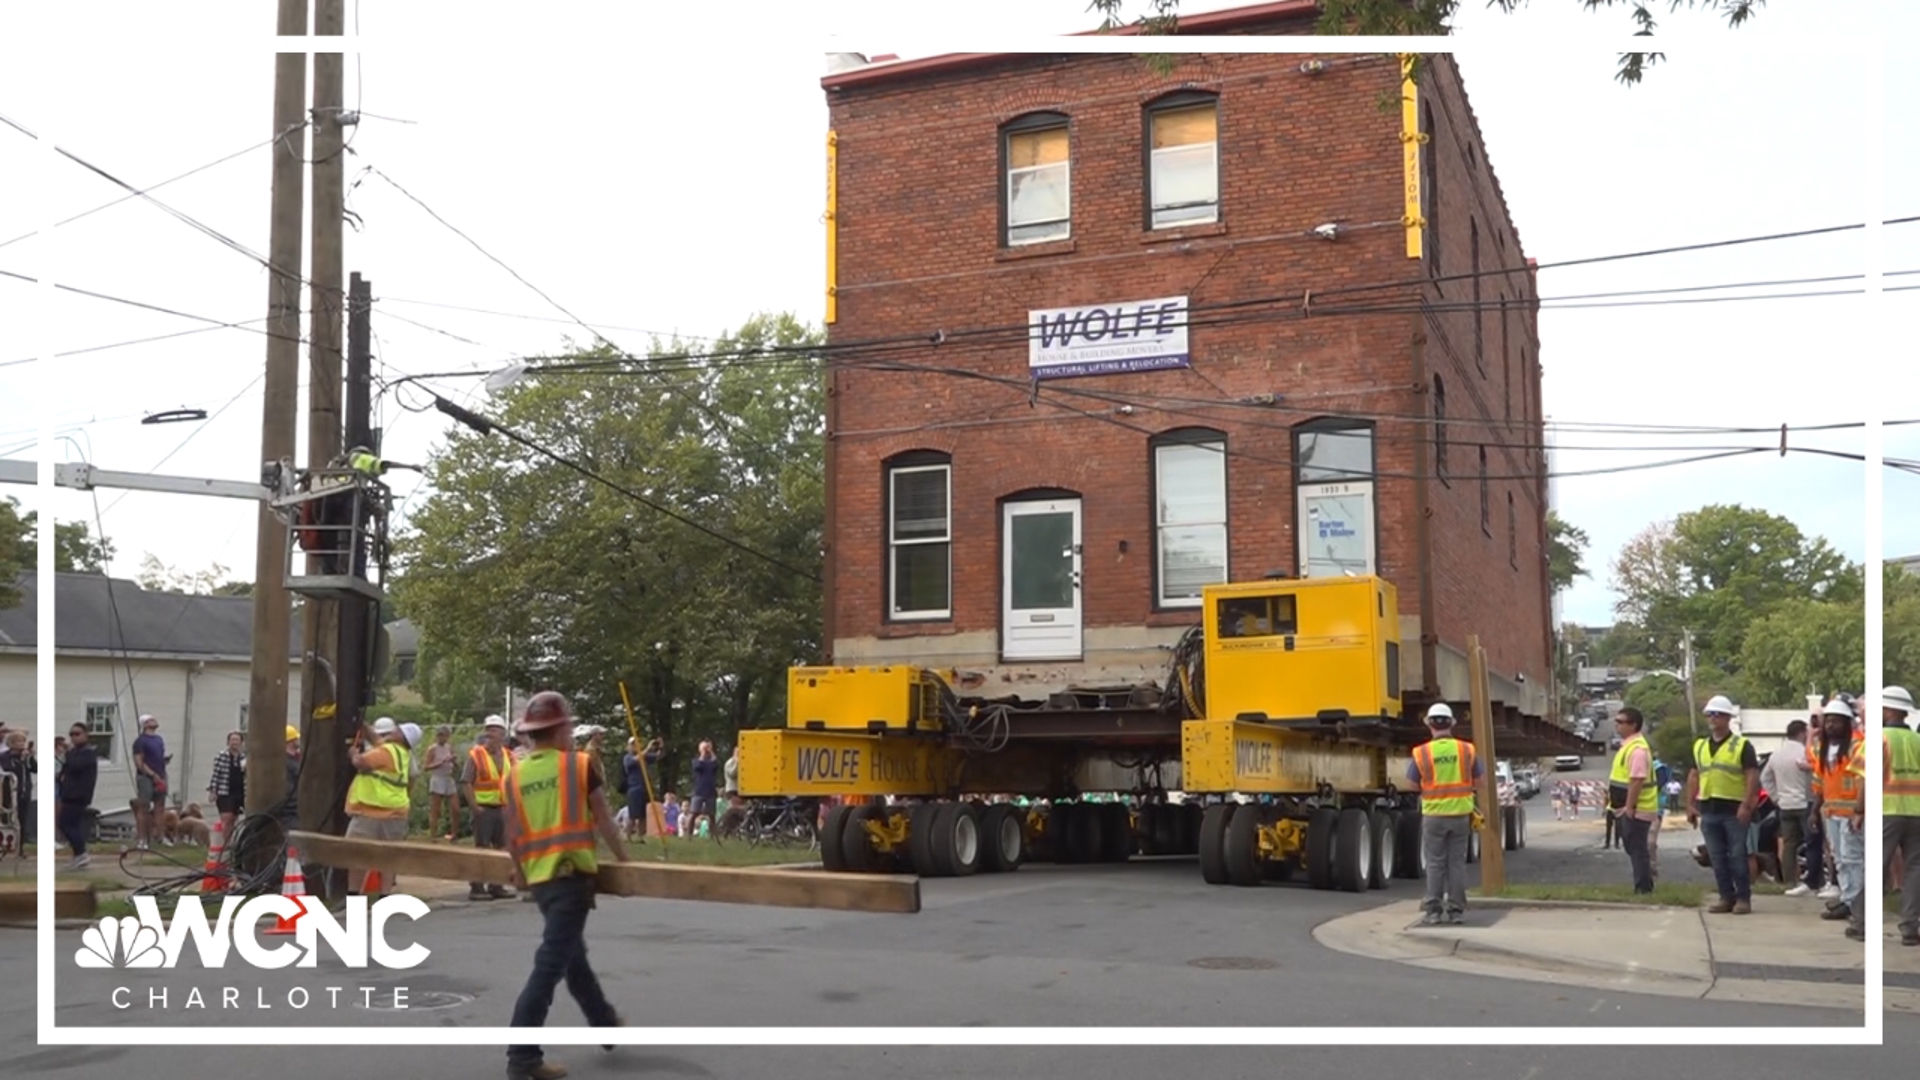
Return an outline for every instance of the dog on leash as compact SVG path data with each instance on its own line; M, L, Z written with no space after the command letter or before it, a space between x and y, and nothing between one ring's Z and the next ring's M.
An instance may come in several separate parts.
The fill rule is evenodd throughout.
M198 846L207 846L210 842L210 828L204 821L201 810L197 803L188 803L184 810L176 811L170 808L164 814L162 820L162 837L167 841Z

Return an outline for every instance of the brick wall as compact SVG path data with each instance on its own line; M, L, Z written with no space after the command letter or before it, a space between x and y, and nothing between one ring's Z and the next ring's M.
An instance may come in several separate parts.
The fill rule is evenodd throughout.
M998 631L1001 601L1000 500L1031 488L1065 489L1083 497L1083 608L1086 627L1186 626L1193 612L1154 612L1150 435L1194 425L1227 433L1230 570L1236 580L1296 569L1292 426L1325 413L1376 415L1378 569L1399 584L1403 614L1419 610L1415 468L1429 396L1416 368L1422 357L1443 374L1451 416L1504 415L1498 311L1488 318L1489 378L1478 381L1465 315L1417 316L1408 303L1433 287L1329 296L1314 306L1365 301L1397 312L1301 317L1300 293L1421 278L1422 267L1405 257L1400 157L1397 66L1388 58L1325 56L1322 74L1302 74L1300 55L1182 56L1170 74L1128 56L1022 57L829 91L832 125L838 134L838 319L829 336L837 345L947 333L946 342L843 355L833 379L832 639L843 642ZM1493 483L1492 538L1481 535L1474 445L1485 432L1452 424L1451 487L1433 485L1438 631L1450 643L1479 631L1498 669L1545 674L1536 495L1520 482ZM1183 295L1198 309L1284 295L1294 302L1195 314L1191 369L1049 381L1031 398L1023 327L1028 310ZM954 612L950 621L887 624L883 463L910 450L935 450L953 455ZM1143 106L1181 88L1219 94L1220 223L1149 232L1143 219ZM1000 125L1035 109L1071 117L1072 239L1012 250L1001 245ZM1449 207L1482 202L1483 259L1521 257L1479 147L1474 170L1455 158L1454 138L1477 140L1451 68L1436 62L1428 77L1436 83L1443 269L1463 272L1467 221L1448 218ZM1509 566L1504 493L1515 491L1520 570ZM1516 372L1521 340L1536 359L1531 316L1510 321ZM1280 406L1263 409L1206 404L1271 394ZM1343 226L1335 243L1311 235L1327 221ZM1441 285L1434 300L1454 302L1465 283ZM1014 328L1009 334L968 336L974 328ZM875 370L883 360L912 370Z

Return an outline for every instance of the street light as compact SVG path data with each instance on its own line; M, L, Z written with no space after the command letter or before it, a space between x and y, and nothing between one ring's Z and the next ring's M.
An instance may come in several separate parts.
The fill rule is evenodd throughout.
M499 392L516 384L527 374L528 368L524 362L516 361L491 373L484 382L485 389L490 392Z

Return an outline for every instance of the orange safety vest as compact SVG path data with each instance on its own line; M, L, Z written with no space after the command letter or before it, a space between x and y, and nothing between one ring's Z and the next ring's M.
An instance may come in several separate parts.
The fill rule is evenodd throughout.
M501 806L504 800L504 781L513 760L503 747L502 754L504 764L496 764L492 755L484 745L476 745L468 751L474 770L473 790L475 803L481 806Z
M591 875L596 871L595 840L587 794L591 765L587 754L540 749L515 765L505 786L507 811L516 817L517 830L509 846L529 885L539 885L562 875L562 864L570 864L574 872Z
M1475 752L1472 744L1448 737L1434 739L1415 748L1412 757L1420 776L1423 813L1438 816L1466 815L1472 813L1475 790L1473 779ZM1443 741L1451 743L1457 748L1458 760L1443 783L1434 760L1434 745Z
M1864 779L1860 771L1864 756L1862 743L1855 739L1847 757L1828 766L1817 743L1810 742L1808 748L1809 760L1818 779L1823 811L1826 816L1849 818L1855 816L1864 788Z

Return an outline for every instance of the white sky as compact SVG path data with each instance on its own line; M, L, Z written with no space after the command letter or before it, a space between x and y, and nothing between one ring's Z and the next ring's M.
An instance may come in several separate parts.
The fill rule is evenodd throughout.
M377 166L548 293L630 349L644 350L648 331L712 336L765 309L821 317L824 51L899 52L957 31L954 8L864 0L757 8L582 3L544 7L533 24L524 5L462 4L465 49L423 43L446 26L436 5L360 0L360 30L386 43L347 63L347 104L365 110L346 173ZM1796 0L1771 5L1738 33L1696 13L1667 17L1688 40L1637 89L1614 83L1612 55L1533 46L1462 57L1464 76L1527 254L1545 262L1863 221L1874 140L1885 140L1888 217L1920 214L1920 120L1887 110L1905 133L1869 131L1862 103L1882 56L1820 41L1863 3ZM1919 379L1873 338L1860 297L1555 311L1541 316L1548 415L1562 421L1775 426L1863 420L1870 408L1920 418ZM271 34L271 5L223 0L179 9L120 3L110 18L69 5L41 5L38 38L0 28L0 112L135 184L151 184L267 139L273 62L262 46L217 48L182 37L201 25ZM0 456L27 457L43 411L79 444L58 451L108 468L251 480L257 467L265 337L242 330L221 331L0 369ZM364 228L347 236L347 266L374 281L376 354L389 374L496 368L515 354L551 352L582 331L375 176L365 176L348 197ZM1782 513L1859 560L1865 544L1863 468L1857 463L1796 453L1558 481L1560 512L1591 535L1593 577L1567 594L1564 617L1589 624L1612 620L1606 566L1623 541L1650 521L1717 501ZM264 314L265 271L142 200L131 200L40 238L0 247L0 267L226 321ZM1542 272L1543 297L1862 273L1866 249L1858 233ZM113 570L132 575L146 552L187 571L219 561L236 577L252 576L254 511L247 503L102 491L105 530L120 549ZM67 161L46 161L33 185L34 143L0 127L0 241L112 200L120 191ZM269 155L260 149L158 191L157 197L258 251L267 250ZM55 353L192 328L191 321L61 294L39 326ZM1617 41L1628 27L1621 13L1582 14L1572 0L1543 0L1510 17L1469 4L1460 15L1461 38L1578 32ZM1050 33L1088 28L1085 0L968 0L970 27ZM0 278L0 364L35 354L35 343L6 329L30 326L48 302L32 287ZM1919 476L1887 472L1887 552L1920 553ZM446 426L437 414L410 415L384 400L389 459L423 461ZM1557 467L1570 472L1686 455L1571 448L1622 444L1618 436L1564 433ZM1920 224L1886 230L1887 269L1920 269ZM141 426L140 415L185 405L225 411L201 425ZM1915 100L1920 74L1888 50L1888 101ZM1769 445L1778 435L1641 440L1659 446ZM59 491L53 511L62 520L93 518L89 495ZM1889 429L1888 453L1920 458L1919 428ZM1858 452L1858 431L1796 438ZM428 301L536 316L513 319L401 302ZM46 44L84 34L93 42L83 53ZM401 315L482 344L478 347L399 321ZM1187 0L1188 13L1239 5ZM1920 293L1903 293L1902 311L1920 311Z

